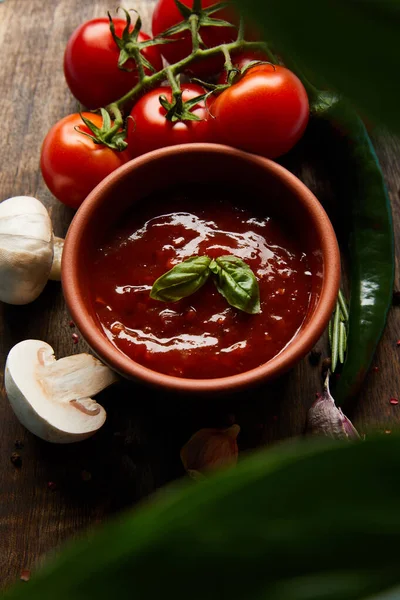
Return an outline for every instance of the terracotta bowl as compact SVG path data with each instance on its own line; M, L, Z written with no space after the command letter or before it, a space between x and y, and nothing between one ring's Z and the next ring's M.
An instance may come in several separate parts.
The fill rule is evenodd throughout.
M192 144L160 149L138 158L122 166L98 185L87 198L74 217L66 238L62 264L62 284L68 308L81 334L96 355L113 369L125 377L170 390L183 392L208 393L234 391L275 378L291 368L308 353L326 328L334 307L340 282L340 256L334 230L326 213L316 198L304 184L286 169L272 161L225 146L210 144ZM302 246L306 249L313 273L311 299L306 318L299 332L279 354L264 364L244 373L222 378L206 379L187 379L161 374L139 364L124 354L107 339L92 307L87 274L90 267L90 256L106 232L132 204L139 204L152 193L186 182L192 184L197 182L228 183L232 186L250 185L249 197L258 198L258 206L267 213L279 211L292 226Z

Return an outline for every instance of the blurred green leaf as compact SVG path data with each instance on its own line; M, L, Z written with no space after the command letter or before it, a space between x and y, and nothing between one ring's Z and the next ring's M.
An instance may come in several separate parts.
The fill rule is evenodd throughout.
M395 587L400 585L400 574L398 554L400 542L400 439L383 437L356 444L301 441L259 453L243 460L236 469L227 470L203 482L181 485L164 490L155 501L107 525L89 538L71 546L40 574L33 574L29 583L15 588L4 596L9 600L85 600L134 599L217 600L227 599L254 600L351 600L371 598L397 598Z
M325 82L348 97L362 113L394 129L400 130L400 0L309 0L303 3L296 0L282 0L274 2L266 0L236 0L240 8L247 12L265 32L266 40L272 42L274 49L285 54L289 53L304 71L315 76L310 78L318 85Z

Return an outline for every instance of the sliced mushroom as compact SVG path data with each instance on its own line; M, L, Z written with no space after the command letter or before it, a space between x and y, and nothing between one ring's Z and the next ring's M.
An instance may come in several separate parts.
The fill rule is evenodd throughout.
M86 353L70 356L56 360L52 347L45 342L38 340L25 340L14 346L8 354L5 370L5 385L8 398L13 409L20 422L30 431L46 441L58 443L69 443L79 441L91 436L102 426L106 418L106 411L90 397L98 393L118 380L117 375L97 359Z
M0 203L0 301L17 305L30 303L40 295L49 278L60 280L60 269L63 241L59 238L54 241L51 221L47 210L39 200L28 196L18 196L6 200Z

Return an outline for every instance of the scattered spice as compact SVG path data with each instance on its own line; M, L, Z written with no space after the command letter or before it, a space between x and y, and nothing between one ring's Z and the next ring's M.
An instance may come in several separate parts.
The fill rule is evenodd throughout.
M69 326L70 328L74 328L75 327L75 323L71 320L70 322L69 320Z
M314 347L309 354L309 361L312 366L316 366L319 364L321 357L322 353L320 349L318 347Z
M399 400L396 398L391 398L390 400L390 404L394 405L398 405L399 404Z
M395 290L393 291L392 302L393 306L400 306L400 292L399 290Z
M17 468L20 468L22 465L22 459L19 453L15 452L14 451L11 455L10 459L12 464Z
M15 448L15 449L19 450L23 448L24 446L23 442L20 440L15 440L14 444Z
M47 484L48 489L51 491L56 491L57 489L57 484L53 481L49 481Z
M87 482L91 480L92 479L92 475L89 471L83 470L81 472L81 477L82 481Z
M75 333L73 333L72 336L73 343L76 344L79 342L79 336Z
M225 429L208 428L202 429L196 432L183 447L180 454L183 465L185 469L191 478L198 479L200 474L217 469L236 465L238 456L237 437L240 431L239 425L235 424Z
M30 579L30 570L26 569L23 569L21 572L20 579L21 581L28 582Z

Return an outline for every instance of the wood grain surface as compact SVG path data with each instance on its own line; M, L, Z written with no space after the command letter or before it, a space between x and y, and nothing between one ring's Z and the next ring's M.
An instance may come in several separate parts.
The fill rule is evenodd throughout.
M109 414L106 426L91 440L72 446L53 446L34 437L21 426L10 408L2 384L0 400L0 588L20 578L22 569L33 569L64 541L88 529L122 508L133 504L170 480L183 475L178 451L194 431L204 426L223 426L235 421L241 426L239 444L241 452L303 433L307 410L320 386L320 368L311 366L307 357L289 374L267 387L242 396L202 401L188 397L175 399L126 382L99 397ZM56 235L65 236L72 213L56 201L46 189L39 170L40 145L52 123L78 108L65 83L62 68L63 53L68 37L76 26L88 19L103 15L116 8L110 0L4 0L0 5L0 200L16 195L34 195L50 209ZM7 353L14 344L26 338L44 339L53 346L58 357L87 350L83 341L73 344L69 319L59 284L51 282L37 301L28 306L13 307L0 304L0 384ZM400 335L400 308L393 308L374 364L380 369L370 372L352 416L361 433L375 427L386 436L400 421L400 407L390 405L389 399L400 394L399 348L395 344ZM283 162L315 192L338 226L336 206L340 202L339 185L341 176L327 142L311 127L305 139ZM399 141L387 135L374 139L392 199L397 243L400 235L400 180ZM139 8L148 31L153 0L134 0L125 6ZM18 469L9 461L17 440L21 443L22 466ZM325 337L319 344L326 356L327 352Z

